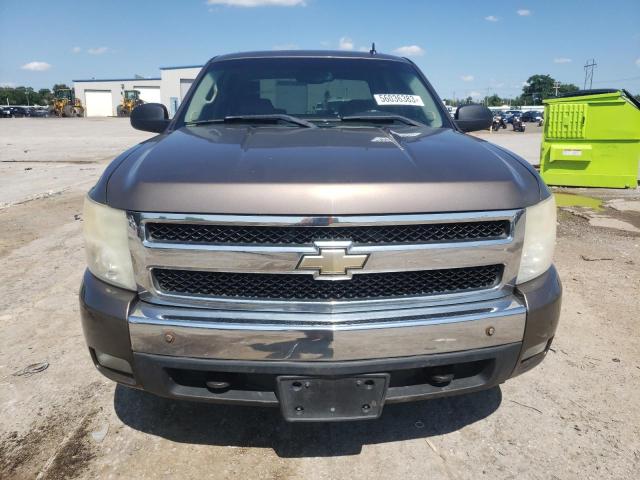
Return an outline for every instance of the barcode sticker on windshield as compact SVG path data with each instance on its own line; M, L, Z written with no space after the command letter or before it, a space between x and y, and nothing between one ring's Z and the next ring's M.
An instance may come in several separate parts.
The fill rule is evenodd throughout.
M374 99L378 105L395 105L418 106L424 106L422 99L419 95L399 94L374 94Z

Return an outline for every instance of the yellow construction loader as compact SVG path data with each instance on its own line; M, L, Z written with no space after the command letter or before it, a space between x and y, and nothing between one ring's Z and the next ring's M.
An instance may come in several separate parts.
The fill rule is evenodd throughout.
M84 108L79 99L75 98L73 91L70 89L59 89L54 92L54 98L48 112L52 116L54 115L60 117L80 117L84 116Z
M134 108L144 103L144 101L140 99L138 90L124 90L122 98L121 103L117 108L117 117L126 117L130 116Z

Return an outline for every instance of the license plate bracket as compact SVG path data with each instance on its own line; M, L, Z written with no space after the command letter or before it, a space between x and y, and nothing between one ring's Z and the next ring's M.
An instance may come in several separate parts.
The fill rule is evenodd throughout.
M382 373L378 374L368 374L346 377L277 376L277 390L283 416L289 422L315 421L337 421L375 419L381 415L387 388L389 383L389 374Z

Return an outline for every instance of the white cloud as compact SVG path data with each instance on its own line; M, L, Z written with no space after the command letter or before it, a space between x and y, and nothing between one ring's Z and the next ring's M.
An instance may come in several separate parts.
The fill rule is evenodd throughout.
M110 50L108 49L110 48L106 47L102 46L104 47L89 48L87 51L89 54L94 55L100 55L105 53Z
M81 47L77 46L76 46L72 48L72 52L77 54L81 52Z
M37 61L33 61L21 66L21 69L33 71L45 71L51 68L51 67L50 63Z
M306 4L305 0L207 0L207 4L212 5L221 5L233 7L246 7L246 8L271 6L286 7L305 6Z
M396 48L393 52L398 55L407 57L422 56L425 54L425 50L421 47L417 45L406 45L408 46L403 46Z
M284 44L275 45L271 48L274 50L297 50L300 48L297 44L291 43L288 43Z
M13 82L0 82L0 88L13 88L17 85Z
M351 38L347 37L341 37L339 41L339 49L342 50L353 50L354 48L354 44Z
M530 16L532 12L528 9L519 9L518 11L517 9L517 14L520 16Z
M489 15L489 16L484 17L484 19L490 22L498 22L499 18L493 15Z
M460 77L462 81L466 82L470 82L474 80L474 76L472 75L463 75Z
M571 58L563 57L557 57L552 61L557 64L562 64L571 63L572 61L572 59Z
M483 97L482 96L482 94L480 92L476 91L470 91L467 95L475 99Z

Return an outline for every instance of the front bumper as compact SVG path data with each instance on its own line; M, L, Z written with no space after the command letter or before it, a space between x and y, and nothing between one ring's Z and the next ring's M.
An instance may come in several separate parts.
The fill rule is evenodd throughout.
M537 365L544 357L555 334L560 310L561 285L554 267L543 275L519 287L513 296L489 302L372 313L363 318L354 313L334 314L329 325L327 315L279 313L270 315L156 306L140 301L136 294L106 284L86 272L80 295L83 327L92 358L98 369L109 378L165 397L215 402L278 405L274 381L278 375L339 376L386 372L392 374L386 398L387 403L469 392L494 386ZM211 380L228 384L224 390L213 390L206 385ZM454 376L448 383L438 381L443 374Z
M454 352L498 346L521 341L525 330L526 308L519 299L514 297L486 302L478 302L444 306L358 313L328 314L245 312L179 308L154 305L140 301L133 308L128 317L132 347L134 352L180 357L206 358L219 360L331 362L382 359Z

